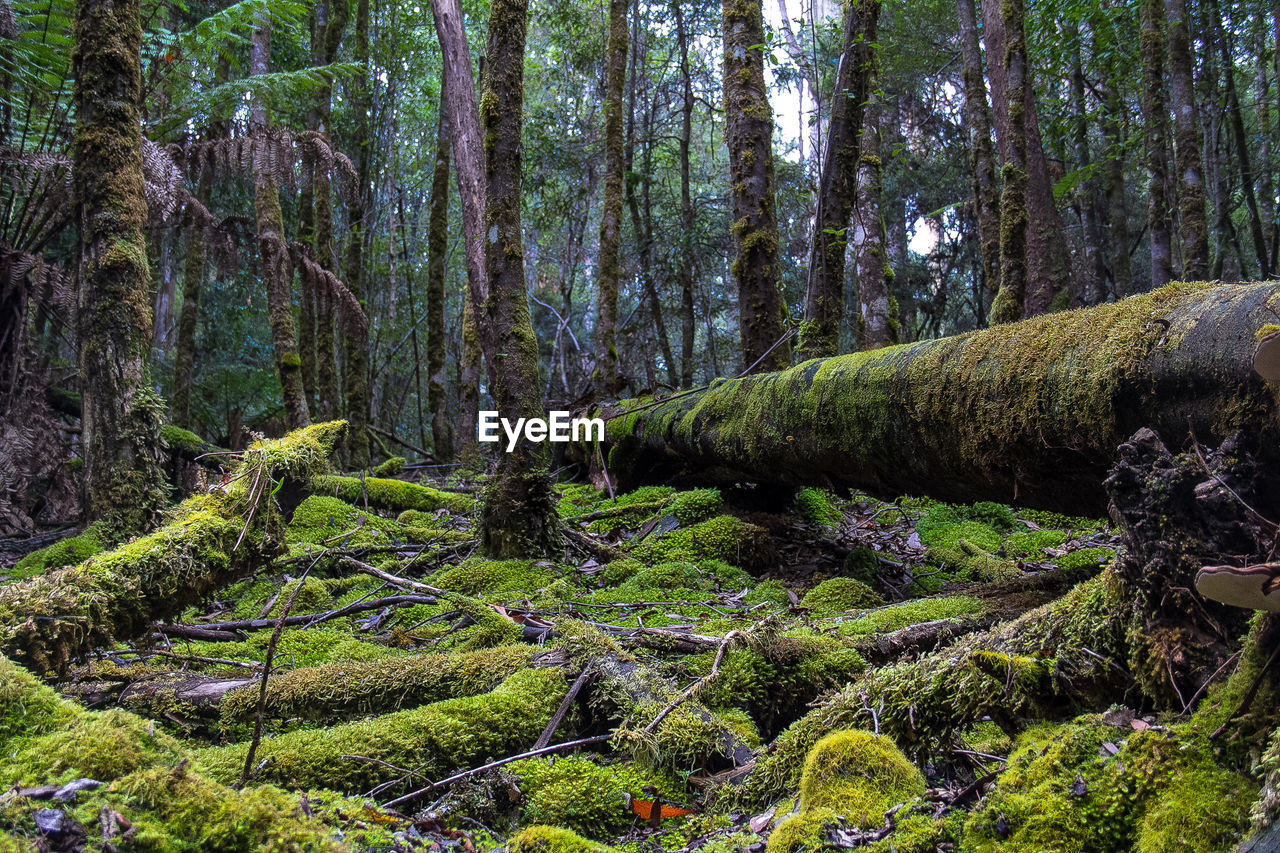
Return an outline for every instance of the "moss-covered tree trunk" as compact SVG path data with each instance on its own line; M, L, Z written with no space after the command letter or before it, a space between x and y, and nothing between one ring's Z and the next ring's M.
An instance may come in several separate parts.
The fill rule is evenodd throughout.
M681 108L681 127L679 144L681 207L680 219L681 229L679 241L681 256L676 268L681 294L681 359L680 374L682 387L692 387L693 375L695 336L694 288L694 262L691 251L695 219L691 190L690 167L690 153L692 134L692 116L694 104L689 56L688 36L682 10L682 0L672 0L679 54L682 93Z
M892 497L907 492L960 501L991 499L1073 513L1101 513L1106 503L1102 484L1116 447L1142 426L1153 428L1170 446L1183 444L1192 429L1199 441L1212 446L1239 428L1254 434L1261 447L1259 465L1275 464L1277 427L1277 393L1253 373L1255 335L1280 309L1280 288L1275 285L1179 285L1080 311L1050 315L973 333L807 363L787 371L716 383L705 391L662 402L636 401L625 405L608 424L609 469L626 484L664 480L679 471L714 480L849 485Z
M73 63L75 71L74 199L79 232L78 320L80 386L83 394L82 439L85 474L86 508L91 518L108 520L120 533L138 532L153 520L166 502L165 478L160 462L158 433L163 415L163 404L150 388L148 360L153 324L147 251L142 231L148 217L142 165L140 44L142 37L137 0L79 0L75 6Z
M993 80L1003 79L1006 138L1000 213L1000 285L990 312L991 323L1004 323L1018 320L1024 315L1028 274L1027 268L1029 219L1028 206L1028 145L1025 113L1029 80L1022 0L1002 0L999 31L1004 49L1000 64L1000 76L993 75ZM988 31L988 50L992 49L995 33ZM993 1L985 0L984 11Z
M961 39L964 91L964 121L969 141L969 161L973 176L974 204L982 262L983 285L993 297L999 285L1000 228L999 190L996 179L996 160L992 138L992 121L983 69L983 59L974 0L956 0Z
M1168 183L1168 105L1164 81L1165 38L1163 29L1164 13L1163 0L1142 0L1141 9L1140 55L1142 68L1142 109L1145 126L1148 204L1148 224L1151 260L1151 282L1153 287L1161 287L1172 279L1172 251L1171 206L1166 190Z
M446 374L445 306L446 260L448 249L448 217L450 162L447 100L441 96L430 204L427 251L427 305L426 312L429 409L432 415L433 448L437 460L448 461L453 458L454 442L445 392Z
M831 115L822 165L810 252L804 315L797 350L801 360L835 355L839 348L839 334L844 311L845 259L851 215L857 202L857 185L863 165L860 160L860 144L863 134L863 116L874 65L876 25L880 10L880 0L852 0L845 4L842 51L836 77L836 93L831 105ZM861 221L855 231L866 231L866 223Z
M1095 304L1102 300L1105 284L1106 266L1103 254L1103 237L1097 178L1094 174L1094 158L1091 151L1081 28L1076 22L1066 24L1069 39L1072 43L1069 81L1070 101L1074 114L1071 131L1071 141L1077 169L1087 176L1076 189L1075 204L1081 223L1082 238L1078 269L1068 303L1070 307Z
M1178 181L1179 230L1182 259L1182 277L1187 280L1204 280L1208 277L1209 252L1206 205L1200 138L1201 127L1194 86L1194 60L1192 54L1186 0L1166 0L1165 7L1168 30L1170 93L1174 119L1174 136Z
M262 168L254 176L256 221L262 278L267 292L268 308L275 358L282 391L286 422L294 430L310 423L309 409L301 381L301 362L298 350L293 316L290 268L278 187L275 178L268 168ZM269 16L262 14L259 18L251 39L250 68L252 74L266 74L269 68L271 24ZM251 123L256 133L265 135L269 130L265 106L256 99L251 109Z
M1130 257L1130 237L1124 150L1123 105L1120 95L1114 86L1108 85L1105 90L1106 115L1103 121L1103 132L1108 144L1108 153L1106 159L1106 189L1110 238L1111 277L1113 286L1113 295L1119 298L1129 295L1132 291L1132 275Z
M774 170L772 146L774 119L767 95L763 70L764 35L761 0L722 0L723 82L733 221L731 229L734 255L730 270L737 289L740 337L744 368L759 372L785 368L790 362L790 346L783 340L786 309L779 287L779 245L774 193Z
M195 346L202 287L206 273L205 233L203 228L195 226L188 229L182 295L183 299L179 317L175 352L173 397L171 403L171 423L189 429L193 424L190 405L195 354ZM211 176L208 169L202 167L197 187L196 200L207 208L211 195Z
M372 71L369 60L369 33L370 19L369 0L356 0L354 60L362 67L349 94L355 118L354 152L357 187L349 193L348 216L349 232L344 272L346 285L363 307L366 302L364 267L365 217L365 194L370 175L372 135L369 116L372 106L369 89ZM347 322L343 339L344 356L343 385L346 418L349 426L345 449L347 466L358 470L367 467L370 461L370 445L368 429L370 400L368 376L368 333L366 324Z
M862 348L868 350L879 349L896 342L896 324L890 310L890 297L894 276L887 253L887 240L881 208L883 191L880 131L878 126L879 106L873 96L866 109L867 125L863 132L857 182L856 233L858 237L857 262Z
M528 0L494 0L491 6L488 49L480 111L485 137L487 268L489 283L485 322L492 393L496 409L506 418L545 417L538 374L538 344L529 312L525 286L521 220L523 80ZM512 452L500 454L497 472L487 491L481 514L481 541L488 554L500 558L555 554L560 544L556 497L551 485L547 444L521 440Z
M610 0L608 43L606 53L606 71L604 117L605 168L596 279L597 287L593 385L603 395L614 396L621 387L616 346L617 307L621 274L621 238L624 179L623 99L628 45L627 13L630 0Z

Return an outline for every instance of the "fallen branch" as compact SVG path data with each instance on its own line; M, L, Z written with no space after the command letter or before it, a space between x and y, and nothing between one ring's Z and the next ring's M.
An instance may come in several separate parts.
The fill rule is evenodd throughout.
M318 614L303 614L286 617L284 624L287 628L297 625L310 626L372 610L377 610L387 607L408 607L421 604L433 605L438 603L436 596L407 594L385 597L358 602ZM248 619L209 623L202 625L191 625L180 623L157 623L153 626L158 634L169 636L188 637L192 639L211 639L209 632L218 632L218 639L237 639L236 635L228 633L234 631L254 631L273 627L278 620L272 619Z

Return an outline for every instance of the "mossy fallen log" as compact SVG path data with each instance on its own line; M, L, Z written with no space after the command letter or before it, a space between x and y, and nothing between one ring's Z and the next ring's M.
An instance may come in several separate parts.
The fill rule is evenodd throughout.
M1180 445L1192 430L1200 441L1213 445L1240 429L1254 435L1262 449L1261 464L1280 462L1277 392L1253 371L1257 335L1280 311L1280 285L1266 283L1222 285L1178 284L1111 304L1049 315L963 335L808 362L786 371L715 382L708 389L663 400L633 399L599 413L610 418L604 444L609 472L626 488L684 473L701 479L807 485L849 485L891 497L910 492L963 502L988 499L1076 514L1101 515L1107 499L1102 484L1118 445L1140 427L1151 427L1172 445ZM595 447L574 446L584 463L595 460Z
M39 673L64 670L71 661L94 646L147 633L153 620L173 617L211 591L253 571L283 550L282 523L272 501L273 484L278 480L307 478L322 469L345 423L337 422L312 426L275 441L260 442L245 451L233 478L225 485L182 502L160 529L69 567L0 588L0 651Z

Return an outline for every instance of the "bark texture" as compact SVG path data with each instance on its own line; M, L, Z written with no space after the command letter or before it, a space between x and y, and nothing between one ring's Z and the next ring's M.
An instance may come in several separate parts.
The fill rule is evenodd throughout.
M881 208L882 192L882 170L880 134L875 118L878 109L874 103L868 107L868 125L862 135L862 152L858 165L856 228L858 238L857 261L859 300L861 311L862 349L870 350L882 348L896 342L896 325L890 315L890 297L894 276L887 254L887 241Z
M679 146L681 206L681 232L680 236L681 258L676 270L681 292L681 350L680 385L685 388L693 386L694 347L695 343L694 276L692 245L695 217L692 200L690 172L690 153L692 134L692 116L694 104L689 56L688 36L682 10L682 0L673 0L672 4L675 18L682 90L681 111L681 126Z
M364 272L365 214L365 192L369 182L372 138L369 115L372 106L369 88L371 77L369 34L370 20L369 0L357 0L356 7L354 59L362 67L350 92L355 117L354 162L358 187L349 193L348 218L350 231L344 268L345 284L363 307L367 301ZM358 321L345 323L343 386L346 418L349 426L345 447L346 463L352 469L363 469L370 464L370 444L368 428L370 406L367 322Z
M1150 234L1152 287L1161 287L1173 279L1170 211L1171 206L1166 191L1168 184L1168 106L1163 76L1165 48L1163 0L1142 0L1141 10L1140 54L1142 69L1142 106L1145 130L1148 183L1148 227Z
M148 217L142 165L140 44L142 37L137 0L81 0L75 4L74 99L76 126L73 146L75 207L79 231L78 327L86 506L90 518L105 519L122 533L136 533L154 519L167 500L158 439L164 405L150 388L148 364L152 325L149 264L142 229Z
M996 160L992 137L992 121L983 69L983 61L974 0L956 0L960 29L963 69L965 122L969 137L970 164L973 174L974 202L982 260L983 285L993 297L999 285L1000 210L999 205L999 190L996 179Z
M991 309L991 323L1013 322L1027 313L1026 304L1030 224L1028 206L1028 145L1026 110L1030 95L1022 0L1005 0L1001 4L1000 31L1004 47L1000 76L993 75L993 91L997 88L995 81L1001 79L1003 84L1006 134L1000 216L1000 286ZM991 49L992 34L988 34L988 48ZM991 5L991 0L986 1L984 8Z
M183 285L183 301L178 322L175 353L173 398L171 402L171 423L189 429L193 424L190 408L196 337L202 288L206 272L205 234L203 228L193 227L188 230ZM211 177L207 169L202 168L196 196L201 205L208 207L211 194Z
M845 5L842 55L837 69L835 93L823 161L808 272L804 320L799 333L798 354L801 360L834 355L838 352L841 321L844 307L845 259L851 215L858 200L858 177L867 164L860 160L860 146L864 147L863 118L874 72L876 28L881 5L879 0L852 0ZM856 230L865 233L869 225L863 221ZM877 172L879 155L877 151L868 155L876 158Z
M1209 250L1205 192L1200 139L1200 119L1195 97L1194 74L1186 0L1166 0L1165 9L1168 28L1170 89L1174 120L1174 137L1178 178L1179 231L1182 256L1182 277L1187 280L1203 280L1208 277Z
M605 168L597 272L594 385L603 395L614 396L622 386L619 375L616 341L617 308L621 273L621 238L624 170L623 103L628 44L627 13L630 0L610 0L604 115Z
M427 318L428 403L432 418L433 449L437 460L446 461L453 459L454 441L445 392L446 349L445 314L446 257L448 249L448 215L450 163L447 102L442 96L432 181L428 230L427 289Z
M784 332L785 307L779 287L779 244L774 192L774 170L772 146L774 120L764 80L762 47L764 40L761 0L722 0L722 18L724 69L724 99L733 214L732 238L735 256L730 269L738 294L739 328L744 367L757 372L785 368L790 362L790 347L786 342L779 344Z
M1100 513L1106 504L1102 483L1117 446L1143 425L1152 428L1169 444L1181 444L1192 428L1200 441L1212 445L1240 428L1259 436L1259 466L1273 463L1277 413L1276 392L1252 372L1255 336L1280 306L1280 288L1272 284L1207 286L1178 284L1116 303L1024 321L974 333L807 363L784 372L714 383L708 390L665 402L636 401L623 407L608 424L609 469L627 483L660 480L682 470L710 479L751 477L768 483L849 485L891 496L906 492L962 501L990 499L1072 513Z

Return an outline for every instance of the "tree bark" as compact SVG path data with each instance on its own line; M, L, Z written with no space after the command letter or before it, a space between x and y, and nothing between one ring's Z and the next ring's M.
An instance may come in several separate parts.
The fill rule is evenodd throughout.
M1140 54L1143 86L1142 106L1146 128L1146 153L1148 180L1148 227L1151 251L1151 286L1158 289L1172 280L1172 239L1169 212L1171 206L1166 194L1168 182L1168 107L1164 83L1165 37L1163 31L1164 11L1163 0L1141 0Z
M355 119L355 166L357 187L349 193L348 217L350 230L344 267L345 283L362 307L367 304L364 270L365 216L365 197L370 178L372 135L369 116L372 106L369 88L372 79L369 39L370 14L369 0L356 0L354 60L362 67L349 94ZM344 448L347 466L358 471L370 464L369 422L368 339L367 323L358 322L345 323L343 342L345 358L343 376L345 410L349 427Z
M603 396L615 396L624 384L619 374L616 337L617 307L621 274L621 238L623 195L623 99L626 70L628 39L627 13L630 0L610 0L608 45L606 52L605 117L604 140L606 166L604 180L596 280L597 286L595 340L595 367L593 371L593 384Z
M521 222L523 79L528 0L494 0L491 6L484 92L480 102L485 144L487 250L486 261L489 282L484 337L490 342L486 354L490 372L490 385L496 409L509 419L545 417L538 373L538 341L532 325L525 287ZM523 440L500 456L496 474L487 491L480 519L481 542L487 553L498 559L556 554L560 544L556 494L551 485L547 444Z
M982 262L983 285L993 299L999 286L1000 232L999 190L996 180L996 160L992 138L992 120L983 71L983 57L979 38L974 0L957 0L963 63L964 100L964 123L968 134L970 165L973 175L974 203Z
M1072 23L1069 35L1073 43L1069 85L1072 107L1075 114L1072 131L1072 145L1076 159L1077 168L1089 174L1088 178L1080 183L1076 196L1082 231L1082 265L1076 280L1079 287L1072 290L1070 307L1095 304L1101 300L1104 291L1105 271L1102 249L1103 242L1096 179L1091 175L1093 162L1089 142L1082 40L1078 24Z
M266 285L269 317L277 368L282 390L286 421L290 429L305 427L310 421L307 401L301 382L300 363L292 310L292 294L289 265L278 186L268 168L256 172L254 180L256 220L262 278ZM250 69L253 74L266 74L269 68L271 29L270 18L265 13L259 17L251 40ZM265 135L269 130L265 106L256 99L251 109L251 123L256 133Z
M121 534L137 533L155 519L167 501L158 437L164 405L151 389L148 364L152 327L149 266L142 229L148 217L142 165L140 49L142 35L137 0L78 0L74 10L76 131L73 144L75 213L79 228L78 322L80 387L83 395L82 428L86 508L91 519L104 519Z
M679 239L681 254L676 267L681 293L681 356L680 379L681 387L692 387L695 338L693 235L695 216L691 195L690 154L692 131L692 116L694 104L689 57L688 37L682 12L683 0L672 0L679 53L682 91L681 112L681 126L679 146L681 205L680 212L681 233Z
M1111 277L1115 298L1121 298L1132 293L1132 275L1129 248L1130 243L1124 148L1123 101L1114 87L1108 87L1105 98L1106 104L1106 116L1103 123L1103 131L1110 147L1107 157L1107 191L1110 238Z
M876 60L876 27L881 5L879 0L851 0L845 4L842 53L836 74L836 84L818 191L818 199L810 252L804 319L800 329L798 356L801 360L835 355L839 348L840 327L844 308L845 259L851 215L859 200L858 181L865 165L860 155L865 110ZM864 221L862 227L864 235L869 225ZM879 222L878 205L875 218Z
M427 253L427 346L429 410L432 414L432 436L436 460L447 461L453 459L454 443L452 426L449 421L445 389L446 351L445 328L446 260L448 249L448 217L450 165L448 109L446 100L442 95L431 190Z
M866 107L866 126L862 133L856 192L857 198L855 235L857 239L857 257L859 300L861 311L863 350L875 350L896 343L890 310L890 296L894 275L887 256L887 241L881 208L882 186L882 169L880 135L877 118L878 104L873 98Z
M1253 371L1256 334L1280 306L1280 288L1272 284L1206 286L1180 285L1079 311L1045 316L980 332L808 363L784 372L719 382L708 390L665 401L634 401L611 413L605 450L623 489L640 481L660 482L678 473L736 482L745 478L773 484L845 485L893 497L905 492L964 502L989 499L1077 514L1101 514L1107 502L1102 484L1117 446L1142 426L1153 428L1169 443L1181 445L1190 432L1209 446L1238 430L1253 438L1263 467L1276 456L1277 404L1274 392Z
M774 193L774 168L772 147L773 115L768 99L763 70L764 37L761 0L722 0L723 58L723 79L733 216L731 235L735 254L729 270L738 294L739 329L744 369L762 371L785 368L790 362L790 347L783 339L786 308L780 291L779 245Z
M1028 276L1028 243L1030 227L1028 204L1028 148L1026 110L1030 83L1024 29L1022 0L1001 0L999 41L1004 48L1000 74L992 76L992 89L1003 88L1004 120L1006 131L1000 223L1000 286L991 309L990 320L993 324L1017 321L1026 313L1026 295ZM993 49L992 41L998 39L993 28L988 30L988 52ZM993 0L985 0L984 11L993 4ZM997 87L996 80L1002 81L1002 86Z
M1182 257L1182 279L1187 280L1203 280L1208 277L1209 251L1205 192L1200 139L1200 119L1195 98L1194 66L1185 0L1165 0L1169 43L1170 92L1174 118L1174 138L1178 176L1179 229Z
M175 353L173 398L171 404L171 423L189 430L194 423L190 407L196 340L201 294L207 268L204 229L199 226L188 229L183 284L183 301L178 323ZM202 167L197 187L196 200L207 208L211 197L212 179L208 169Z

